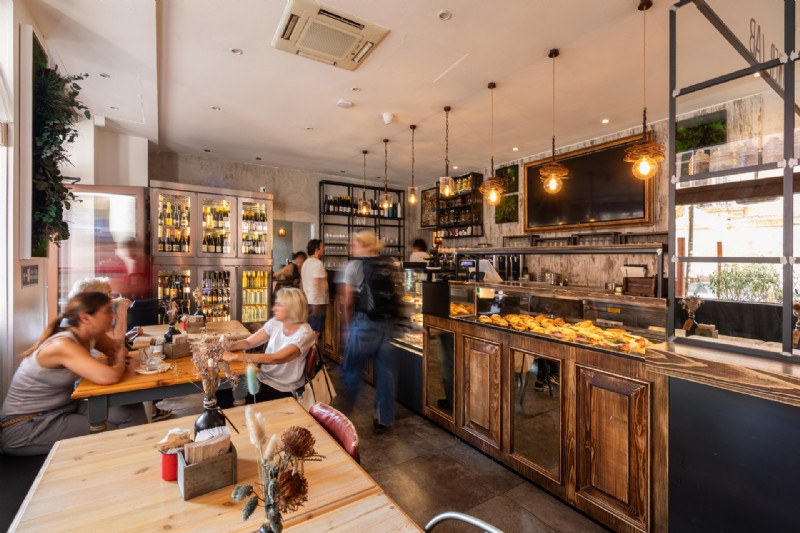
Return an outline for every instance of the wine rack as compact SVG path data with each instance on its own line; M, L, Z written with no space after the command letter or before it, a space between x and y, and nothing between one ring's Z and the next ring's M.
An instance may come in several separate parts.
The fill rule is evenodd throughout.
M191 237L190 233L191 221L191 197L187 195L160 193L158 197L157 218L157 250L164 253L187 254L191 252Z
M227 270L202 270L202 284L203 300L202 311L205 316L207 321L225 321L230 320L231 294L231 273Z
M265 322L268 317L268 312L270 304L269 299L269 277L268 273L262 270L242 270L242 321L246 323L249 322Z
M440 238L479 237L483 235L483 198L478 189L483 179L482 173L470 173L463 176L454 177L454 193L447 198L437 192L437 225L434 236Z

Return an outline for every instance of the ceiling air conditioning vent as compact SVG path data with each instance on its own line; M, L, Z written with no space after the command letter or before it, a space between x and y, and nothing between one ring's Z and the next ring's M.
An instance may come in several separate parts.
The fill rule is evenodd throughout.
M290 0L284 13L272 42L272 47L304 57L324 62L340 68L355 70L383 39L390 30L343 13L337 13L310 0Z

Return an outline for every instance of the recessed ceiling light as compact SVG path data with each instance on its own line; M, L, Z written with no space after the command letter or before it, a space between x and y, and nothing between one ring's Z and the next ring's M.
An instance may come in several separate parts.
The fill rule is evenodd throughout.
M459 169L457 168L459 167L454 165L452 168L455 170Z
M221 109L221 107L217 106L211 106L210 108L211 110L220 111Z
M306 127L305 130L308 131L314 131L314 128L312 127Z
M352 87L351 90L353 92L361 92L362 89L359 87Z
M452 17L452 12L451 12L447 10L441 10L443 11L439 11L438 16L439 20L443 21L447 21L451 19Z
M204 152L209 153L212 151L209 149L204 149Z
M230 48L230 52L236 55L243 55L244 51L242 49L238 48Z
M601 120L601 123L604 124L608 124L610 122L609 119L605 118Z
M110 78L111 76L109 74L105 73L100 73L99 76L103 78Z
M343 108L351 108L355 105L352 101L345 99L338 99L336 103L337 106Z
M257 157L255 158L257 161L261 161L262 159L261 157Z
M513 147L512 150L513 151L515 152L519 150L519 148L517 147Z
M760 73L761 72L757 72L752 75L755 77L759 77L761 76Z
M115 106L110 106L110 109L115 110L119 110L119 107Z

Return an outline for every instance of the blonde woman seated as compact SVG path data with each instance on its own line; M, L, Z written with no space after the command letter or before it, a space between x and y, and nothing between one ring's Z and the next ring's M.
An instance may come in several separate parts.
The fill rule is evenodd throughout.
M225 361L241 361L259 365L258 379L261 386L255 401L264 401L292 396L292 392L304 386L304 366L306 357L317 336L307 322L308 316L308 304L303 291L295 288L283 288L277 292L275 304L272 309L273 317L259 330L247 338L233 343L223 355ZM233 403L233 395L231 390L221 390L217 392L218 404L222 407L230 407ZM264 354L243 353L243 351L265 343L266 347ZM253 396L247 395L247 402L252 404Z
M110 298L105 294L97 292L85 292L77 295L68 301L64 314L51 322L37 342L24 353L25 357L13 377L7 395L0 411L0 449L8 455L37 455L47 453L57 440L90 434L87 415L87 402L70 400L75 381L82 377L104 386L120 382L125 370L127 351L124 346L106 335L115 316ZM146 419L140 403L136 405L109 408L108 425L111 429L145 423ZM107 356L107 362L98 360L91 356L90 349L92 345Z

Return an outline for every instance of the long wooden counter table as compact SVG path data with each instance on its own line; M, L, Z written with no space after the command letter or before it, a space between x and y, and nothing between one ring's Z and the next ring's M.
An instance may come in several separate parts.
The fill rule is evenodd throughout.
M177 482L162 481L160 475L160 456L154 446L172 427L192 428L194 417L186 417L102 434L59 441L53 448L13 522L9 531L29 532L40 531L100 531L131 532L165 530L176 531L252 532L257 530L263 518L263 509L259 507L249 521L242 522L242 503L231 502L232 486L224 487L186 501L182 498ZM309 429L316 440L315 448L325 459L306 463L304 472L308 482L308 501L296 511L283 516L286 531L325 531L336 527L351 531L421 531L410 519L382 490L377 484L326 432L295 400L290 398L258 404L255 408L264 413L268 434L280 434L289 427L297 425ZM244 407L225 411L242 433L232 432L232 441L237 451L238 485L258 482L257 450L250 442L244 418Z
M190 357L166 361L172 365L172 369L156 374L137 374L135 368L138 362L138 351L129 352L130 361L121 380L114 385L100 385L86 379L81 381L72 395L72 399L88 399L89 406L88 413L91 432L104 431L107 427L106 422L109 407L126 405L203 392ZM227 322L212 322L207 325L207 334L214 335L223 334L230 335L231 339L249 337L249 332L237 320ZM168 326L144 326L144 346L150 345L149 339L163 334ZM244 371L244 364L233 364L232 371ZM189 339L200 337L194 334Z

